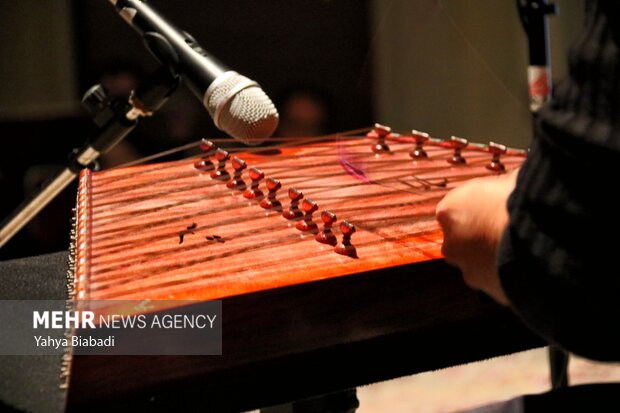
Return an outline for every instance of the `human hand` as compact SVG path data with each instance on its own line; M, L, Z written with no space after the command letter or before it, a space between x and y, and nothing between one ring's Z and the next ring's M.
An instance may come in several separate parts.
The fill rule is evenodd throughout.
M470 180L451 191L436 206L436 217L444 232L444 242L442 248L446 261L460 268L465 282L471 287L485 292L501 304L508 305L508 300L501 287L496 266L496 251L503 232L508 224L509 216L506 206L507 200L515 185L517 174L517 169L507 174Z

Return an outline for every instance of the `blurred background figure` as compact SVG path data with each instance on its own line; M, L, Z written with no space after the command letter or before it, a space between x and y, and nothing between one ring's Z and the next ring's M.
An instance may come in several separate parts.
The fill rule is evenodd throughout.
M288 137L295 137L318 136L336 132L333 128L336 123L336 115L333 101L329 95L318 87L309 85L291 85L283 90L275 99L275 104L278 109L280 117L279 125L273 136Z

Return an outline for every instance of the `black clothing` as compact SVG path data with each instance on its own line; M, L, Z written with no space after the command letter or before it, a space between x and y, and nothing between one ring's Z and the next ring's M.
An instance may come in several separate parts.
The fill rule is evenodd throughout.
M510 224L501 241L498 256L499 273L504 290L515 310L528 325L547 340L579 355L600 360L620 360L620 271L616 258L620 225L619 209L611 197L618 194L618 185L615 180L620 177L620 5L617 0L587 1L585 29L569 55L570 75L556 87L553 99L540 113L535 141L518 177L516 188L509 200Z

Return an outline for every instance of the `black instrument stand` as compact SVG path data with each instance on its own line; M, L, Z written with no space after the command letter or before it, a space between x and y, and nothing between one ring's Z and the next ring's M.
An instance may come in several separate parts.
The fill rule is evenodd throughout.
M105 90L101 85L95 85L85 93L82 101L91 115L96 126L93 137L79 150L73 152L64 167L46 182L40 190L29 197L5 220L0 225L0 248L5 244L68 185L79 173L81 169L92 166L99 156L106 153L117 144L135 128L139 118L149 116L162 106L176 89L180 82L180 77L170 72L168 68L162 66L149 77L140 87L133 91L128 100L118 98L114 99L109 99Z

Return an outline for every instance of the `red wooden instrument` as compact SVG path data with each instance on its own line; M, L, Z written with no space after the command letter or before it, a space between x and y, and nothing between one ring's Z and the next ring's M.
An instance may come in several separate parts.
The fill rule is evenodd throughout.
M516 167L525 159L522 151L504 149L500 145L478 146L459 138L442 141L429 139L421 133L394 135L386 128L377 127L365 137L348 137L300 146L281 146L276 153L263 152L231 154L210 143L203 143L204 154L202 158L97 172L84 171L81 177L78 202L76 292L77 299L213 299L439 258L442 236L434 217L435 206L445 193L462 181Z
M489 305L480 303L440 258L442 235L434 216L435 206L445 193L467 179L511 170L523 162L525 153L496 144L474 145L461 138L434 139L423 133L396 134L379 124L364 136L340 136L330 139L286 139L271 149L259 148L241 153L230 153L207 141L202 141L202 156L186 160L93 172L86 170L81 175L77 211L73 293L76 300L111 299L224 299L224 356L207 358L203 364L186 358L165 359L162 365L137 357L110 364L104 356L73 360L69 402L80 407L96 400L199 377L225 382L224 376L238 384L240 366L287 359L289 364L298 355L351 343L369 343L383 336L395 337L412 331L449 340L447 326L463 333L456 323L475 319L485 325L496 317L487 315ZM512 340L485 352L484 356L522 349L527 341ZM444 358L446 363L463 362L482 356L475 351L458 359ZM134 377L138 382L114 381L135 371L150 372ZM440 366L444 361L431 365L421 363L401 374ZM317 361L303 361L308 368ZM246 337L238 344L235 337Z

